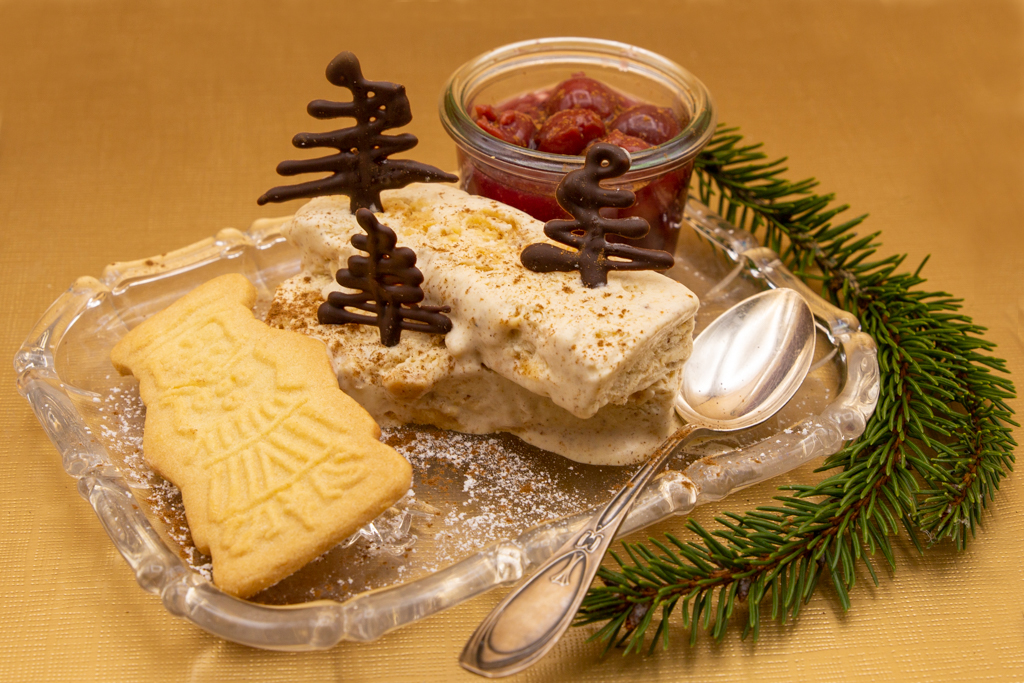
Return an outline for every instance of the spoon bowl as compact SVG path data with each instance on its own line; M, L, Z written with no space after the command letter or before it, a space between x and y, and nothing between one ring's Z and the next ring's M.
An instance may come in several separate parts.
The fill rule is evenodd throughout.
M680 416L689 423L698 423L716 431L734 431L758 424L779 411L798 389L812 362L814 353L814 320L809 308L800 294L790 288L766 291L742 301L710 324L695 341L692 354L684 368L681 388L675 406Z
M542 658L569 627L594 577L606 551L638 495L671 456L680 450L691 438L708 433L733 431L757 425L778 412L799 388L813 360L815 329L810 309L800 294L788 289L773 289L749 298L726 311L698 336L683 372L683 384L675 408L688 423L663 442L649 460L607 504L492 611L468 640L459 661L469 671L494 679L520 672Z

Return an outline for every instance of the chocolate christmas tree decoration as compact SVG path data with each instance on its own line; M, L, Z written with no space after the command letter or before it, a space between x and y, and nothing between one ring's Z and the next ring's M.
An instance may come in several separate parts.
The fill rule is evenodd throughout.
M412 249L405 247L396 247L397 238L393 230L381 224L370 210L361 207L355 213L357 221L368 234L352 236L351 243L355 248L368 253L368 257L354 255L348 259L348 268L338 270L335 277L339 285L360 291L356 293L332 292L318 310L318 319L321 324L338 324L351 323L377 325L380 329L381 342L386 346L394 346L399 343L402 330L444 334L452 329L452 321L442 313L449 311L448 307L416 306L425 297L420 285L423 281L423 274L415 267L416 256ZM347 309L356 309L374 314L365 316Z
M560 206L572 215L575 220L553 220L545 223L544 232L549 238L578 250L568 251L547 243L531 244L524 249L519 258L526 268L536 272L547 272L579 270L583 284L591 288L606 285L608 270L666 270L674 264L673 256L667 252L608 242L604 236L610 233L629 238L642 238L649 230L649 223L641 217L614 219L601 216L599 210L604 207L625 208L634 204L635 196L632 191L604 189L599 184L600 180L622 176L630 168L630 157L624 149L607 143L596 143L588 151L584 167L567 174L556 189L556 198Z
M388 82L372 82L363 77L358 60L352 53L342 52L331 61L325 74L332 84L352 91L352 102L311 101L306 109L310 115L320 119L351 117L357 119L354 127L323 133L300 133L293 137L293 145L299 148L330 147L338 150L337 154L314 159L285 161L277 166L278 175L289 176L305 173L331 172L329 177L292 185L272 188L258 199L258 204L334 194L349 195L351 212L364 207L376 212L381 211L380 191L399 188L414 182L456 182L458 178L439 169L416 161L387 159L389 155L412 149L419 142L413 134L383 135L383 131L407 125L413 119L404 86Z

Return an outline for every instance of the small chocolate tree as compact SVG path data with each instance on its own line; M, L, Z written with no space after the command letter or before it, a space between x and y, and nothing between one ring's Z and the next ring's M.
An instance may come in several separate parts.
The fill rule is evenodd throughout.
M307 108L308 114L319 119L351 117L357 121L354 127L323 133L300 133L293 137L293 145L299 148L328 147L338 149L337 154L314 159L284 161L278 165L277 172L283 176L329 172L329 177L292 185L272 188L258 199L258 204L334 194L349 195L351 212L363 207L379 213L382 209L380 195L381 190L400 188L414 182L456 182L457 177L416 161L387 159L389 155L412 149L419 142L413 134L383 135L383 131L407 125L412 119L411 108L403 86L394 83L368 81L363 77L358 59L352 53L342 52L331 61L326 72L329 82L352 91L352 102L312 101Z
M416 256L412 249L396 246L397 238L393 230L381 224L370 210L361 207L355 213L357 221L368 234L352 236L351 242L354 247L365 252L368 256L353 256L348 259L348 268L338 270L335 277L339 285L359 291L355 293L332 292L318 310L318 319L321 324L338 324L351 323L379 326L382 345L394 346L399 343L402 330L444 334L452 329L452 321L442 313L451 310L447 307L416 306L425 297L420 285L423 281L423 274L415 267ZM373 315L364 315L347 309L356 309Z
M573 216L575 220L553 220L545 223L544 232L549 238L576 250L565 250L550 244L538 243L527 246L520 255L521 261L527 269L537 272L547 272L579 270L583 284L591 288L607 285L607 272L613 270L666 270L674 264L673 256L667 252L608 242L604 236L612 234L628 238L642 238L649 230L649 223L641 217L614 219L601 216L599 212L603 207L626 208L635 202L635 194L628 190L603 189L599 184L601 180L619 177L630 168L630 155L622 148L606 143L597 143L590 148L583 168L568 173L556 189L556 198L560 206Z

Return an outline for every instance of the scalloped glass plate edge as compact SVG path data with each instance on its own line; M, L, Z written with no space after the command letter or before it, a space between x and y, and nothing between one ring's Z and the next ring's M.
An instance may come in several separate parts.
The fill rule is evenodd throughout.
M529 530L512 541L499 543L417 581L365 592L343 602L319 601L284 607L255 604L224 594L167 547L149 522L103 446L92 437L69 392L75 390L61 382L56 365L56 347L82 313L99 304L113 289L140 285L204 263L224 260L230 270L248 275L265 296L272 293L271 283L281 280L280 264L261 262L261 252L284 241L278 230L284 218L257 220L247 232L225 228L214 237L164 255L158 266L148 259L108 266L101 278L81 277L49 307L14 357L18 390L29 402L44 431L59 451L65 471L78 480L78 492L90 505L143 589L160 597L167 610L219 637L262 649L298 651L328 648L343 640L367 641L520 577L555 550L592 513L588 510ZM818 322L844 363L845 373L838 396L820 414L780 436L771 450L759 444L699 459L683 471L664 471L642 494L619 533L623 536L672 515L686 514L695 507L790 470L810 460L837 452L843 443L862 434L878 400L879 376L875 345L854 316L827 303L785 268L777 255L691 197L684 221L736 265L730 277L745 273L770 287L792 287L806 297Z

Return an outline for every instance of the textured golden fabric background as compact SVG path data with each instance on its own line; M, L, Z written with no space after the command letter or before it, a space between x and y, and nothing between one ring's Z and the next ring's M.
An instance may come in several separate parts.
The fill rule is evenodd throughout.
M316 125L303 112L308 100L338 94L323 78L324 66L342 48L359 53L368 77L406 83L416 117L408 130L421 138L415 157L448 169L455 155L436 118L436 102L445 77L462 62L491 47L529 37L578 34L626 41L663 53L696 73L716 96L722 118L775 155L789 154L792 178L813 175L857 211L872 214L862 231L883 231L884 254L907 252L909 269L930 253L929 285L965 298L964 310L988 330L1021 386L1024 382L1024 3L1007 0L926 2L913 0L639 1L310 0L211 3L205 0L32 2L0 0L0 270L3 318L0 355L7 362L50 302L79 275L98 274L109 261L148 257L294 207L257 207L255 197L278 181L273 166L292 155L290 135ZM0 669L2 681L472 680L455 662L464 640L499 597L493 593L367 644L343 644L328 652L296 654L262 652L223 642L165 613L158 599L139 589L14 386L10 365L0 376ZM676 629L671 651L646 658L598 657L600 646L584 642L589 631L575 629L547 660L518 679L531 681L666 680L1024 680L1024 475L1007 480L968 551L958 554L945 544L920 557L899 540L895 576L882 568L879 588L862 572L846 615L828 586L819 591L794 625L764 624L759 643L741 642L736 628L718 645L703 636L689 649ZM768 502L774 486L759 486L726 502L734 510ZM680 518L652 531L681 530ZM806 482L811 467L789 477Z

